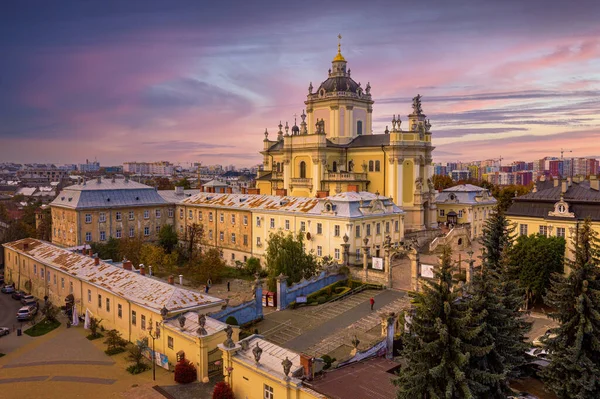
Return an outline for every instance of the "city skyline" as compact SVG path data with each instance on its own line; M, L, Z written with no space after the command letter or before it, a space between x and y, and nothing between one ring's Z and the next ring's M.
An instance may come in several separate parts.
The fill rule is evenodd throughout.
M160 2L95 3L65 2L50 5L40 2L37 7L3 6L7 12L0 13L0 48L5 56L1 66L0 117L4 122L0 129L0 157L3 161L73 163L96 158L104 165L136 160L161 160L249 166L259 163L264 129L275 135L279 121L293 125L295 115L301 115L310 81L316 88L325 78L336 50L338 33L342 34L342 51L354 78L365 86L370 81L374 101L373 133L382 133L396 113L405 121L414 95L423 95L423 110L431 120L435 162L466 161L501 157L507 162L559 155L561 147L572 150L568 157L600 157L598 140L600 113L600 30L595 22L600 6L595 1L577 0L578 22L564 17L566 1L534 1L524 3L516 1L401 3L375 2L368 8L353 0L337 6L310 2L295 4L227 2L206 8L197 2L180 1L171 6Z

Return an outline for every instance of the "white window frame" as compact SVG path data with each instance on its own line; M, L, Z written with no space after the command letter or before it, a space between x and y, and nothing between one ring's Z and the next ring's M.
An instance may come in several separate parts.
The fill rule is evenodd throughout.
M231 233L231 243L234 243L235 245L236 241L236 235L235 233Z
M264 394L263 398L266 399L273 399L275 398L274 393L274 388L265 384L264 385Z
M257 216L256 219L256 225L257 227L261 227L261 220L260 216Z
M92 236L91 232L86 232L85 235L85 241L87 242L91 242L92 240Z
M122 213L119 211L118 210L115 214L115 220L117 221L121 221L122 219Z
M87 224L92 223L92 215L90 214L85 214L85 223Z
M340 225L334 225L334 235L335 237L339 237L340 235Z
M144 236L150 236L150 228L147 226L145 226L144 229Z
M161 218L161 211L160 209L156 209L155 212L155 217L157 218Z
M557 227L556 230L556 236L559 237L566 238L566 228L562 227Z
M134 227L130 227L129 230L129 238L134 238L135 236L135 231Z
M150 214L149 210L144 210L144 211L143 215L144 219L148 219L150 218Z
M106 222L106 213L104 212L100 212L99 215L99 222L101 223Z
M106 232L104 231L100 231L100 241L106 241Z
M322 250L322 246L317 246L317 255L318 257L322 257L323 256L322 253L323 253Z
M275 228L275 220L274 218L270 218L270 228L273 229Z
M317 233L315 234L322 235L323 233L323 227L322 223L317 223Z
M285 230L289 230L290 228L290 223L289 219L286 219L285 222Z
M306 223L305 221L301 221L300 224L300 231L305 232L306 230Z
M520 224L519 229L520 229L519 232L521 236L527 236L528 234L528 225L526 224Z
M444 217L445 215L445 210L443 209L439 209L439 215L440 217Z
M135 220L135 215L134 211L129 211L128 218L128 220Z

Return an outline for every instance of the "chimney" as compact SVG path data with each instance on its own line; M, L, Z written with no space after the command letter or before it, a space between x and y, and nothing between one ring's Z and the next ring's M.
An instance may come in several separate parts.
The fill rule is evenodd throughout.
M140 264L139 267L140 275L144 276L146 274L145 270L145 266L142 264Z
M276 195L279 196L287 196L287 189L276 189Z
M23 250L26 251L29 249L29 243L25 242L24 244L23 242Z
M93 252L92 249L89 249L88 254L91 258L93 256Z
M561 183L561 193L566 193L568 186L568 182L566 180L562 180Z
M302 353L300 355L300 362L302 367L304 371L304 376L310 380L312 380L312 357L306 355Z
M554 187L558 187L560 182L560 179L556 178L553 181L553 185Z
M181 273L179 276L179 283L182 287L183 283L183 276Z
M94 259L94 264L95 266L99 266L100 262L100 259L97 255Z
M127 270L132 271L133 267L132 262L128 260L127 259L124 263L123 261L123 269Z
M176 195L183 195L184 193L184 187L182 186L177 186L176 185L175 190Z
M97 181L98 184L102 183L101 182L101 176L98 176Z
M327 190L319 190L321 191L317 191L316 197L319 198L324 198L329 196L329 191Z
M258 188L248 188L248 194L254 194L259 195L260 193L260 189Z
M152 276L152 267L150 264L148 267L149 271L149 275Z
M597 179L597 176L593 175L591 175L590 178L590 187L591 189L596 191L600 191L600 180Z
M169 275L168 279L168 283L171 285L174 285L174 277L173 275Z
M567 183L568 187L571 187L572 183L572 181L571 177L567 177Z
M247 189L244 187L242 187L241 190L241 194L247 194Z
M227 187L226 189L226 193L231 194L232 192L232 187Z

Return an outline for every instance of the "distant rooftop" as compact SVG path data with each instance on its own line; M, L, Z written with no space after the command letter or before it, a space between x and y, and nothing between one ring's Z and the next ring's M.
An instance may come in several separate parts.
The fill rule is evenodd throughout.
M390 198L367 192L353 192L341 193L324 198L267 195L259 194L230 194L202 192L194 196L183 200L181 204L190 205L202 205L252 211L279 212L287 212L295 214L319 215L324 214L334 217L358 218L378 214L403 214L402 210L392 202ZM327 209L331 204L331 209Z
M444 192L474 192L487 191L487 189L477 186L470 184L463 184L455 186L442 190Z
M164 307L173 312L199 309L213 306L217 304L225 304L224 300L206 295L202 293L175 285L171 285L159 279L141 275L133 271L126 270L101 260L97 267L93 258L79 253L73 252L41 240L27 238L2 245L33 259L67 273L79 279L108 291L148 309L158 312Z
M159 194L155 188L127 179L94 179L86 182L65 187L50 205L54 206L76 209L110 208L121 207L164 205L169 203Z

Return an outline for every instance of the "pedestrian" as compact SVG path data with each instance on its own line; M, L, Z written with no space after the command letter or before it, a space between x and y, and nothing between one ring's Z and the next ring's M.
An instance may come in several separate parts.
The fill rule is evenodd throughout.
M374 310L374 304L375 302L373 297L370 298L370 303L371 311Z
M227 284L227 290L229 293L230 289L230 281L228 281Z

